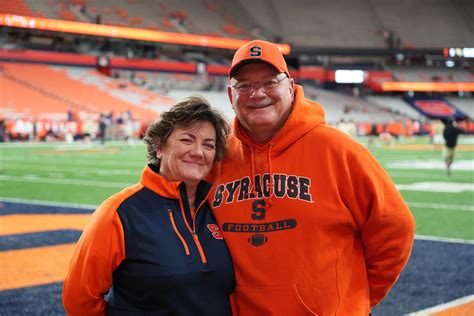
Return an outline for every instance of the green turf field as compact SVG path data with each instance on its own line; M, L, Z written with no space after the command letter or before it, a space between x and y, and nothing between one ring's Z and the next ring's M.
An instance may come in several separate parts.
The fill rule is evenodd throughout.
M71 144L36 144L14 143L0 144L0 198L48 201L92 205L98 205L107 197L127 186L136 183L146 162L144 144L131 147L121 143L111 142L103 146L97 144L87 145L81 143ZM472 136L461 139L461 145L457 151L452 176L446 176L441 158L441 148L435 148L428 144L428 139L422 138L408 144L397 144L392 148L380 146L373 150L374 154L390 174L416 218L418 235L474 240L474 147Z

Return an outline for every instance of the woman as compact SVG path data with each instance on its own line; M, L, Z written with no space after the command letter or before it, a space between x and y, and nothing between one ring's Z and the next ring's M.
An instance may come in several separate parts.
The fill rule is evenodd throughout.
M144 139L147 146L150 164L144 169L140 183L125 189L109 198L95 211L88 227L84 230L72 259L63 289L63 302L68 315L231 315L229 297L235 286L232 263L220 231L206 201L211 185L203 180L215 163L225 156L228 127L222 116L212 109L205 99L198 97L191 97L173 106L170 111L163 113L159 120L149 126Z

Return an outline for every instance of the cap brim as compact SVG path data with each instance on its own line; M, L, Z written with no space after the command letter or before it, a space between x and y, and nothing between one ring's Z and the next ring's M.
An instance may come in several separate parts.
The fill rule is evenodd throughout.
M273 67L275 70L279 71L281 71L272 64L264 60L256 58L250 58L241 61L232 67L229 72L229 78L233 77L240 67L241 67L248 64L255 63L265 63Z

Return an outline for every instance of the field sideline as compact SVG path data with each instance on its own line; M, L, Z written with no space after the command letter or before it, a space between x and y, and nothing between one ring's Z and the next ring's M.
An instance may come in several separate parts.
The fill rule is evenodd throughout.
M96 144L32 144L18 143L0 144L0 266L0 315L29 315L38 314L63 315L60 299L61 282L74 244L93 209L109 196L125 187L136 183L146 162L145 147L141 144L131 147L119 142L110 142L103 146ZM415 217L417 238L410 263L392 292L382 304L374 310L373 315L399 315L420 312L415 315L441 315L446 309L461 308L474 314L474 200L474 137L462 137L455 159L452 176L446 176L441 158L441 147L430 145L427 139L423 138L390 146L380 145L373 150L374 155L392 177ZM42 297L51 303L40 302Z

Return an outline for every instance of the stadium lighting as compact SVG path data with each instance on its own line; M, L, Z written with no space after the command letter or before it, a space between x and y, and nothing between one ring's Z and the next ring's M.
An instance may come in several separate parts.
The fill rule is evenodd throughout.
M335 79L336 83L360 83L364 82L364 71L360 70L336 70L335 73Z
M463 48L463 56L466 58L474 58L474 48Z
M455 92L462 91L469 92L467 91L474 92L474 83L470 82L397 82L391 81L389 82L382 82L381 87L382 91L412 91L435 92Z
M447 67L451 68L455 66L455 62L451 60L446 60L445 63L446 67Z
M449 57L455 57L456 55L456 49L454 48L450 48L449 51Z
M193 46L217 48L235 50L241 47L247 40L234 39L214 36L208 36L159 31L126 27L67 21L7 14L0 14L0 26L4 26L31 29L87 35L128 39L135 40ZM289 54L291 49L290 45L286 44L277 44L283 54Z
M463 48L445 48L443 52L445 57L449 57L454 58L454 57L463 58L474 58L474 48L472 47L465 47Z

